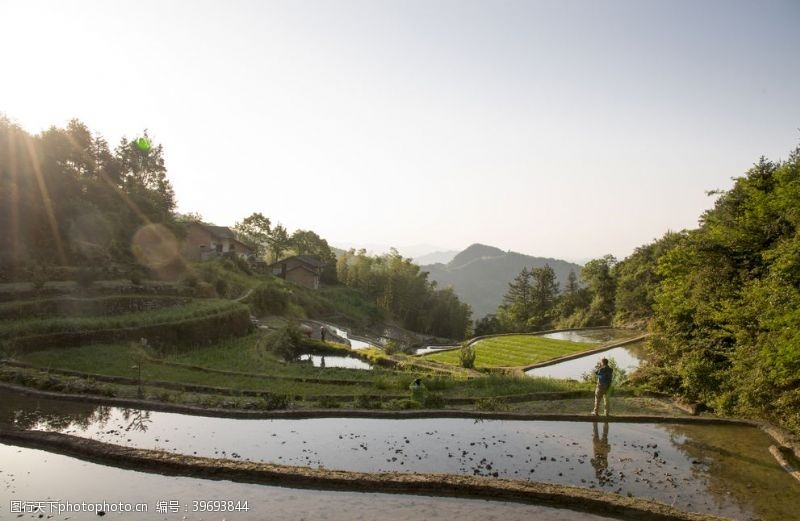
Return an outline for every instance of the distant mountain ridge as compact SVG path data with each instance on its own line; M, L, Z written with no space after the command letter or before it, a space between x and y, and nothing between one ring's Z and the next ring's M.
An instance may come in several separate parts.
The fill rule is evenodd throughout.
M440 287L452 287L457 295L473 308L473 318L477 319L496 311L508 289L508 283L514 279L525 266L529 269L543 267L546 263L553 269L561 288L565 286L570 270L580 275L581 265L563 260L531 256L511 251L504 251L496 247L475 243L456 255L447 263L435 263L422 266L422 270L429 272L429 280L436 281Z
M444 264L448 263L460 252L451 250L449 251L436 251L422 255L413 259L413 262L421 266L423 265L440 263Z

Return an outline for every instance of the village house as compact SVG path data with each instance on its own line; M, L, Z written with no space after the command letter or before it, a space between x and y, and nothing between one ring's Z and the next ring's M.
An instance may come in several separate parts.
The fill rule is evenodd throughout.
M189 260L206 260L215 256L234 255L241 257L249 257L253 253L249 247L236 239L234 232L229 227L211 225L199 222L191 222L186 225L187 234L183 243L183 256Z
M272 274L293 283L314 289L319 289L321 275L325 264L316 257L305 255L297 255L279 261L270 265L269 268Z

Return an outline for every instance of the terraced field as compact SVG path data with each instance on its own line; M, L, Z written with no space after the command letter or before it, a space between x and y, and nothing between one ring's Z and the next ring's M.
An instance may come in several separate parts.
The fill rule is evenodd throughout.
M597 344L550 339L539 336L521 334L500 336L481 340L473 344L476 350L476 367L519 367L541 362L555 358L589 349ZM426 355L423 359L456 365L460 363L459 350L453 350Z

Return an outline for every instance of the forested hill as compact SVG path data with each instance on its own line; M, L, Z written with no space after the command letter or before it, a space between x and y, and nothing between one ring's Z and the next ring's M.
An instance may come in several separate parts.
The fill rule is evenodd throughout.
M496 310L508 288L508 283L514 279L524 267L530 268L543 267L546 263L554 270L558 282L564 287L570 271L580 274L580 265L557 259L536 257L510 251L506 252L498 248L481 244L474 244L457 254L448 264L434 264L422 266L422 270L429 272L429 279L438 283L441 288L452 286L459 298L473 308L473 317L479 318Z

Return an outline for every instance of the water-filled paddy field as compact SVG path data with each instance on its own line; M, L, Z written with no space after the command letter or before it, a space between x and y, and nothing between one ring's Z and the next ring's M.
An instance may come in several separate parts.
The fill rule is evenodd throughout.
M373 368L370 364L357 358L344 356L303 354L299 358L300 361L311 361L314 367L322 368L324 367L368 370Z
M469 499L296 489L262 485L159 475L104 466L45 451L0 444L0 460L2 464L0 475L0 519L16 519L18 515L7 512L12 500L126 503L145 503L149 510L145 513L108 513L102 518L145 521L251 520L255 521L342 520L370 519L392 521L450 519L470 521L505 520L601 521L606 518L589 514L540 506ZM230 513L193 512L194 501L235 501L249 509ZM95 512L52 515L46 508L42 518L56 519L91 520L100 519ZM178 501L179 513L156 514L156 502ZM26 513L19 519L39 519L39 513Z
M588 422L483 420L448 418L405 419L326 418L295 420L236 420L95 406L51 400L47 401L2 394L2 419L20 428L56 431L121 445L216 458L226 458L335 469L376 472L389 471L458 474L568 484L652 499L683 509L743 519L791 519L800 509L800 485L779 467L767 450L772 440L754 427L735 425L647 424Z
M639 366L644 348L644 342L638 342L596 353L549 365L528 370L526 374L530 376L580 380L584 374L594 370L602 358L614 359L616 366L629 374Z

